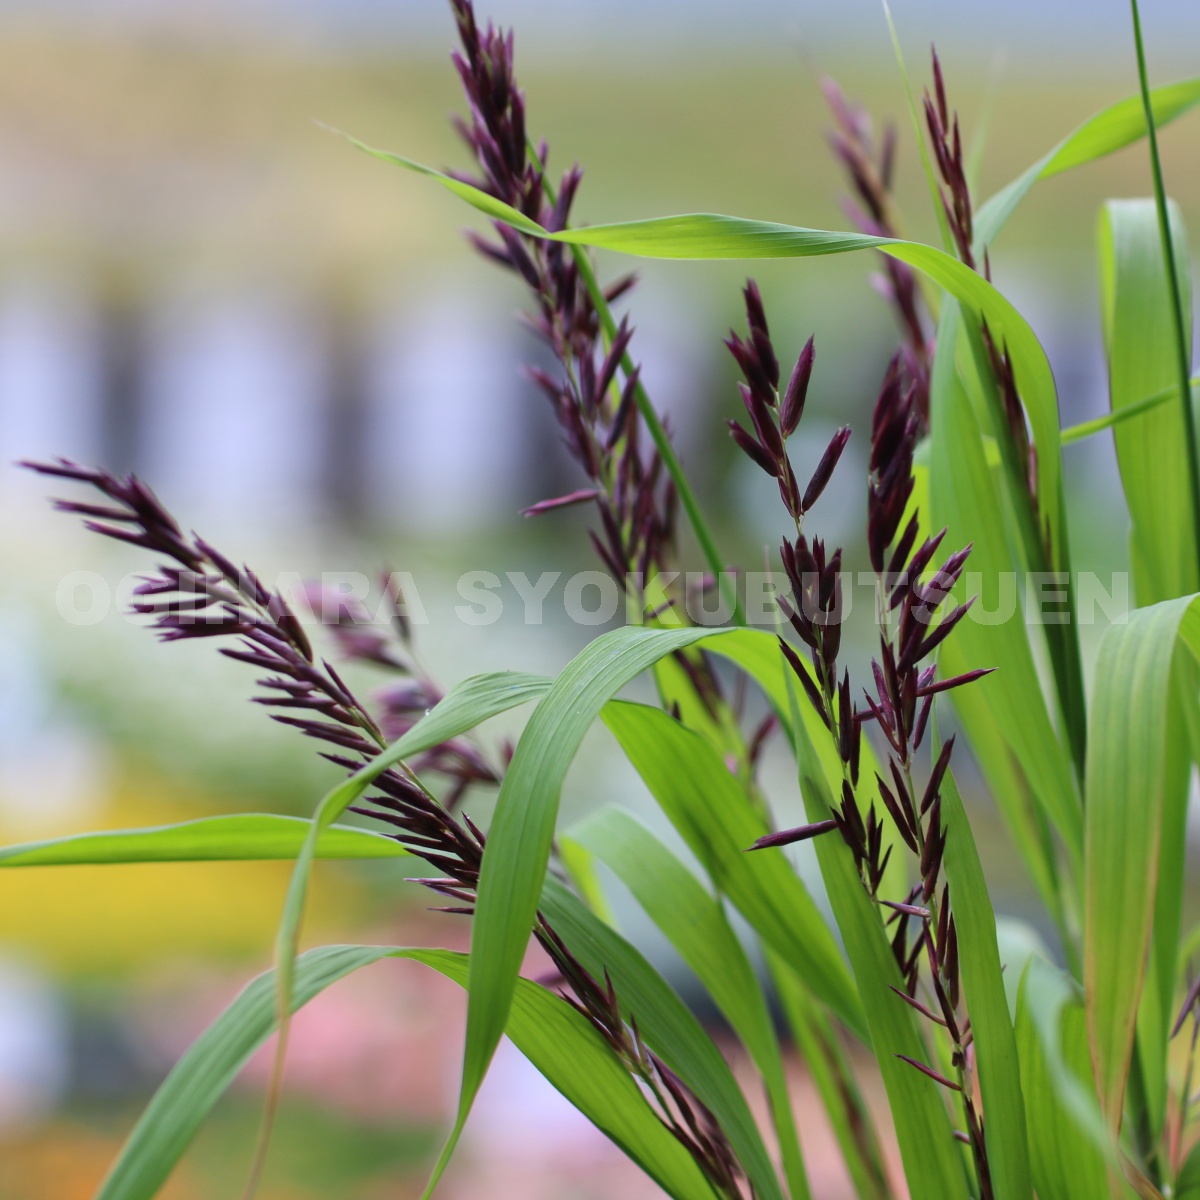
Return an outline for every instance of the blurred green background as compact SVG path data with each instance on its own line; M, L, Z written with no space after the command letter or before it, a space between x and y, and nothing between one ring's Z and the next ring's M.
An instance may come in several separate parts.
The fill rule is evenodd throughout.
M501 625L478 628L455 617L459 573L591 569L582 513L521 521L518 508L574 485L549 414L518 368L539 353L514 319L522 294L464 246L460 228L480 222L432 185L366 158L314 120L435 165L466 165L445 117L461 105L446 55L453 27L438 0L124 3L10 2L0 6L0 459L62 454L145 475L186 524L266 574L410 571L429 621L416 628L425 661L444 684L486 668L555 671L591 634L548 606L545 625L526 625L510 588ZM873 3L613 4L528 2L479 9L518 24L518 64L534 131L548 135L552 167L586 166L577 216L589 222L700 209L839 228L842 182L825 143L824 74L900 128L900 204L911 236L936 236L882 16ZM48 512L45 483L7 467L0 473L0 834L8 842L241 809L307 813L335 774L306 744L246 705L248 673L201 645L161 646L117 611L129 575L149 565ZM0 871L0 1198L88 1197L151 1090L182 1048L246 979L268 965L286 864ZM447 986L393 963L316 1002L298 1023L289 1091L263 1200L413 1196L453 1098L461 1002ZM927 41L940 40L952 103L984 150L976 194L988 196L1093 111L1136 90L1122 4L896 2L895 10L915 80L927 79ZM722 429L738 402L720 335L739 318L740 264L647 264L633 301L634 347L732 560L755 568L780 529L772 486L734 456ZM1065 425L1106 408L1093 246L1098 202L1149 191L1144 146L1039 187L991 254L995 278L1032 321L1055 363ZM445 1195L600 1197L654 1195L506 1050ZM819 363L800 461L844 420L861 428L895 338L889 311L869 286L870 259L755 266L781 350L791 354L815 331ZM308 937L465 945L466 926L433 916L396 866L321 866ZM264 1075L258 1062L202 1135L167 1194L180 1199L237 1194L252 1144ZM1068 450L1079 566L1119 569L1126 539L1110 446L1102 437ZM1157 80L1199 73L1200 15L1183 0L1144 6ZM568 784L567 815L607 798L638 803L637 783L598 734ZM1194 230L1200 210L1196 119L1163 134L1168 184ZM1000 909L1026 916L1027 888L983 799L974 807ZM821 517L828 536L859 545L862 453L853 449ZM822 1198L844 1194L816 1118L802 1123ZM94 572L112 603L78 621L90 594L73 573ZM783 811L796 804L785 768L768 760L767 780ZM670 953L627 912L628 924L686 988Z

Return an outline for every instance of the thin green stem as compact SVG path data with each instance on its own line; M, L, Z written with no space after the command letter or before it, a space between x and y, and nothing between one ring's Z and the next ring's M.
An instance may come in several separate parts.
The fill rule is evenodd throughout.
M1063 445L1072 444L1156 408L1166 402L1174 399L1178 390L1177 385L1173 384L1168 387L1132 403L1110 411L1098 417L1061 430L1060 440ZM1200 385L1200 376L1195 376L1190 381L1190 385L1193 390Z
M1188 473L1197 566L1200 570L1200 458L1198 454L1195 423L1191 392L1191 364L1166 194L1150 90L1138 0L1130 0L1141 92L1147 129L1162 251L1170 296L1175 338L1177 381L1184 419L1187 443Z

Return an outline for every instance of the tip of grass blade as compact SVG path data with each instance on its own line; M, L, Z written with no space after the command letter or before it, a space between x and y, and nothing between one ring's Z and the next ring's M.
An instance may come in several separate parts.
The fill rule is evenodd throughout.
M469 1103L460 1103L460 1109L454 1125L432 1171L428 1182L421 1194L420 1200L430 1200L451 1160L461 1137L470 1109Z

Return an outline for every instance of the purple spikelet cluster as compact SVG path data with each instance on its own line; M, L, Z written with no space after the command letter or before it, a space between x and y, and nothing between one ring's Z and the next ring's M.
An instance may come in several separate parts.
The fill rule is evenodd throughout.
M795 432L802 418L815 359L814 341L811 337L803 348L781 394L780 389L780 369L770 336L761 296L754 280L749 280L743 290L749 331L745 340L732 330L725 343L745 377L737 386L750 420L752 433L732 419L727 422L734 441L752 461L777 481L782 501L798 526L826 488L850 436L850 427L838 428L801 493L785 442Z
M328 661L316 660L307 635L282 594L268 589L250 568L237 568L232 560L201 538L187 534L149 488L134 476L121 478L65 460L23 464L41 474L87 484L102 494L105 504L57 500L58 510L83 516L86 527L100 535L145 549L166 558L135 589L134 613L150 617L162 641L216 637L238 641L236 645L220 647L221 654L268 673L257 681L264 692L254 700L268 709L273 719L333 748L322 756L349 771L356 771L388 744L381 725ZM405 846L453 876L446 886L473 889L478 877L484 839L467 817L461 823L427 790L410 767L402 763L377 778L372 815L401 831L395 835ZM359 630L358 656L387 660L383 646L362 641Z
M862 106L850 103L835 81L827 78L821 84L836 125L829 135L831 148L847 173L854 194L843 198L842 207L855 226L871 236L899 238L892 202L896 157L896 126L887 123L877 148L871 121ZM901 354L906 381L914 387L915 405L923 433L929 426L929 389L933 350L933 341L913 268L889 256L879 255L882 273L872 277L875 288L893 306L902 335Z
M381 629L358 599L316 584L306 586L306 598L312 612L319 613L324 626L329 630L344 659L380 668L393 678L372 695L380 728L388 743L400 738L444 697L440 686L422 669L412 643L412 631L405 612L404 598L393 573L384 572L379 582L390 621ZM452 812L459 807L468 789L475 785L499 785L503 771L489 761L488 756L464 737L447 740L411 760L410 766L417 775L437 774L448 781L449 787L441 796L443 806ZM511 757L512 748L506 741L500 749L504 766Z
M943 865L948 833L942 815L942 792L953 749L953 737L941 747L924 787L915 785L918 755L927 734L934 695L969 683L988 673L982 669L939 681L931 656L967 614L971 602L946 606L965 566L970 546L950 555L934 568L945 531L920 540L920 517L912 508L914 452L921 428L916 385L907 380L899 354L891 363L874 410L868 488L868 546L879 590L880 642L862 708L855 708L848 671L839 671L841 550L828 553L820 540L784 542L782 553L793 596L788 618L809 652L809 662L781 638L784 653L806 696L834 739L842 766L842 787L828 818L761 838L753 849L777 847L838 832L855 859L864 888L886 911L893 953L905 986L897 996L950 1036L955 1080L914 1059L905 1059L924 1075L960 1094L967 1127L963 1137L973 1149L982 1197L993 1196L981 1115L974 1099L970 1019L963 1013L957 931ZM886 768L873 782L902 844L915 858L919 881L908 894L893 900L879 896L894 846L873 800L864 806L858 798L863 726L874 722L885 746ZM927 983L929 1004L917 997L922 981Z
M939 192L952 237L961 260L975 271L980 269L974 245L973 201L965 169L958 113L949 109L944 77L936 49L931 52L934 89L932 97L927 89L924 98L924 112L935 161L941 180ZM1037 506L1037 464L1007 349L997 345L985 322L982 330L1001 409L1008 428L1012 451L1018 463L1023 464L1024 482L1035 510ZM992 274L986 246L982 254L982 274L990 280Z
M471 236L476 248L489 259L520 276L536 303L528 321L560 366L555 373L533 368L527 373L549 401L569 450L591 486L526 507L525 515L532 516L575 504L592 503L598 508L601 528L590 535L596 552L620 585L664 567L673 555L677 497L656 450L646 445L636 402L640 376L627 356L634 330L624 321L606 347L600 315L574 252L563 245L527 237L501 222L494 222L495 242ZM459 176L555 231L566 228L583 173L574 166L562 176L555 194L544 172L549 149L543 141L531 155L527 142L524 98L513 73L513 34L478 26L470 0L451 0L463 49L453 55L469 106L469 116L455 123L478 165L479 177ZM624 277L602 291L604 302L610 305L632 288L634 277Z
M535 307L525 319L557 361L557 370L529 369L528 375L549 402L568 450L586 477L587 486L528 506L523 514L534 516L581 504L593 505L600 520L588 534L594 551L611 575L654 620L687 620L688 595L677 582L652 591L647 583L657 575L670 579L678 558L676 544L678 499L674 485L647 431L638 405L646 403L637 367L629 356L634 329L623 319L607 341L598 305L609 306L633 288L635 277L627 276L602 289L589 281L590 269L581 251L521 234L497 221L495 241L471 238L481 254L522 278ZM567 226L582 174L577 166L566 171L555 190L545 172L548 149L543 141L532 155L516 136L525 132L524 100L513 71L513 38L489 26L481 30L469 0L452 0L462 48L454 57L469 104L467 119L458 122L459 131L476 161L479 176L465 179L556 231ZM727 701L705 655L698 652L675 655L702 704L713 715ZM789 393L797 421L803 405L803 372Z
M720 1197L741 1200L740 1182L745 1175L715 1115L700 1102L641 1037L635 1018L624 1015L615 989L606 971L602 983L577 960L558 935L541 920L535 935L556 964L558 978L542 981L549 986L557 985L561 996L592 1023L615 1053L652 1096L668 1128L696 1160Z
M949 110L943 74L937 52L935 48L931 51L934 94L925 91L923 102L925 116L936 165L942 181L940 193L944 211L961 260L972 269L976 269L972 199L966 173L958 114Z
M66 461L22 464L39 473L88 485L102 493L104 504L56 500L56 509L83 517L85 526L100 535L148 550L167 559L135 589L134 611L153 618L152 625L166 641L198 637L239 638L240 646L220 648L223 655L271 673L259 681L266 693L255 701L275 710L271 717L331 746L322 756L352 774L386 747L388 735L409 727L442 695L436 684L416 667L402 596L388 575L383 590L392 607L392 638L371 627L368 615L355 601L314 589L307 598L331 623L335 640L346 657L393 671L402 677L384 693L385 714L377 720L328 662L316 659L304 629L282 596L201 538L187 533L147 486L134 476L121 477ZM423 759L423 767L449 777L452 787L444 802L431 794L416 775L420 762L398 764L375 778L372 794L352 810L385 824L391 836L442 874L413 880L451 902L435 911L472 916L486 837L468 816L451 811L470 782L499 782L510 753L496 769L466 740L456 739L434 748ZM610 982L602 985L591 976L540 914L534 933L572 994L571 1002L586 1015L655 1097L663 1122L690 1151L722 1197L738 1200L743 1173L714 1117L642 1042L634 1021L623 1018Z

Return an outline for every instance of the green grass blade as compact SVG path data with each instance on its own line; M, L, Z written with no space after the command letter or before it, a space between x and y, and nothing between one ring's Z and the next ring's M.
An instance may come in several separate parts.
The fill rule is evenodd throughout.
M935 1091L921 1087L924 1081L893 1056L900 1052L917 1058L925 1053L906 1005L891 1006L887 998L896 999L887 985L902 986L879 915L866 897L849 852L839 838L817 838L815 847L827 891L853 968L870 1035L890 1099L911 1194L929 1198L966 1194L961 1160L955 1152L946 1111ZM802 766L800 786L809 821L823 820L829 814L830 783L836 753L830 745L828 732L806 703L802 709L797 701L791 675L773 636L760 631L736 631L712 644L713 652L730 658L754 677L775 707L783 709L785 727L791 732ZM753 857L780 853L766 850Z
M812 990L861 1038L867 1032L853 979L828 925L797 875L782 855L770 850L747 855L747 848L768 829L750 804L742 787L725 767L716 751L699 735L683 727L661 710L630 703L613 703L606 708L602 718L664 812L701 863L720 892L728 897L762 939L788 962Z
M391 766L477 726L490 717L543 696L550 683L541 677L508 672L476 676L455 686L421 721L354 775L327 793L315 812L293 868L275 941L278 992L277 1005L280 1031L272 1080L269 1086L260 1141L246 1192L252 1196L271 1134L287 1049L293 964L296 959L311 870L317 844L323 832L364 793L373 781Z
M1190 386L1191 358L1190 272L1180 270L1173 243L1175 238L1165 185L1148 74L1138 0L1130 0L1137 64L1147 131L1162 258L1170 307L1179 408L1185 425L1190 507L1194 523L1195 564L1200 571L1200 447L1197 443L1196 420L1192 407ZM1180 284L1181 275L1187 279L1186 285ZM1189 298L1183 294L1185 285L1189 293Z
M919 243L860 234L813 229L715 214L693 214L565 230L555 234L533 227L528 218L510 209L520 220L514 227L533 235L575 246L583 245L646 257L669 259L758 259L815 257L876 248L910 265L951 294L988 325L998 344L1009 351L1020 396L1028 413L1037 450L1039 496L1053 570L1069 570L1062 488L1057 395L1050 364L1033 330L1012 304L988 282L947 252ZM500 220L510 220L494 198L410 160L362 146L377 157L431 177L481 211Z
M1200 610L1191 596L1136 610L1126 623L1112 626L1103 637L1095 670L1087 774L1084 978L1090 1042L1102 1113L1114 1135L1119 1128L1134 1042L1135 1020L1144 985L1154 917L1167 770L1167 748L1173 669L1180 640L1195 648L1200 627Z
M446 189L489 217L500 220L525 233L540 236L545 232L539 224L515 208L479 189L409 158L373 147L341 131L328 126L323 126L330 132L345 139L358 149L383 162L432 178Z
M506 1028L511 1039L545 1077L668 1192L681 1200L712 1200L713 1192L687 1152L655 1116L632 1079L588 1021L558 997L527 980L520 981ZM156 1195L207 1115L253 1053L276 1028L275 983L270 973L256 978L190 1047L158 1090L98 1192L96 1200L147 1200ZM296 962L293 1012L348 974L386 958L401 958L423 963L465 986L468 972L466 955L435 949L348 945L323 947L303 954Z
M652 1111L637 1084L591 1023L561 998L527 979L518 979L504 1031L538 1071L671 1196L680 1200L713 1200L714 1193L694 1159ZM468 957L445 951L420 951L406 956L430 965L468 989L470 977Z
M519 741L500 791L482 864L473 923L470 992L460 1105L455 1125L429 1187L433 1188L453 1149L503 1030L520 966L530 936L550 852L562 783L585 733L610 697L663 656L715 635L709 629L654 629L627 627L600 636L574 658L539 703Z
M788 1194L794 1200L812 1196L799 1143L783 1063L766 999L749 959L719 903L673 853L649 829L625 810L608 806L573 828L571 837L588 847L613 871L694 972L745 1047L762 1076L781 1153ZM781 1196L773 1177L766 1188L763 1181L754 1181L757 1194Z
M1098 235L1103 323L1109 370L1110 405L1114 415L1136 405L1144 398L1165 392L1175 402L1146 411L1139 420L1121 423L1113 430L1116 452L1139 553L1135 563L1144 569L1135 576L1137 599L1143 605L1188 594L1200 589L1196 552L1197 517L1191 505L1187 446L1188 428L1179 399L1173 311L1163 264L1156 208L1151 200L1108 201L1103 210ZM1180 279L1190 280L1186 236L1179 211L1174 208L1172 218ZM1190 285L1183 296L1190 329Z
M557 879L547 875L541 901L541 911L578 960L596 978L611 977L624 1017L631 1023L636 1020L640 1034L687 1087L713 1113L751 1180L772 1180L775 1176L753 1116L726 1060L686 1004L637 949L593 913Z
M243 861L295 859L305 841L311 823L301 818L270 814L241 814L203 818L165 826L92 832L43 841L0 847L0 868L17 867L211 861ZM325 828L314 845L314 857L334 859L371 859L409 856L407 851L394 840L367 830L335 825Z
M1200 1200L1200 1143L1197 1143L1189 1152L1176 1180L1173 1194L1173 1200Z
M295 957L312 859L323 832L363 795L375 779L393 765L471 729L491 717L543 696L551 683L542 677L506 672L475 676L455 686L423 719L358 772L328 792L314 814L293 871L276 940L282 987L286 987L290 961Z
M584 846L572 838L569 833L559 834L557 841L558 857L578 895L589 910L607 924L616 927L616 921L599 875L595 856Z
M1137 1118L1143 1144L1156 1144L1164 1128L1168 1112L1170 1034L1175 1018L1176 991L1181 965L1180 946L1183 912L1189 781L1192 763L1185 710L1190 705L1194 714L1198 683L1190 656L1177 656L1167 717L1157 880L1149 956L1143 993L1137 1014L1136 1051L1127 1107Z
M214 1104L220 1099L244 1064L276 1027L275 981L272 972L256 978L189 1048L159 1087L97 1193L96 1200L151 1200L159 1191ZM345 975L383 955L378 948L328 947L306 954L298 961L292 998L292 1012Z
M766 955L779 999L797 1048L813 1080L859 1200L892 1200L895 1194L889 1182L872 1115L863 1098L851 1066L828 1017L797 976L778 956L768 949Z
M952 772L947 772L942 787L942 813L947 832L944 866L959 938L961 978L972 1026L985 1122L985 1142L997 1200L1032 1200L1032 1178L1024 1123L1025 1109L1015 1036L1006 998L996 932L996 921L974 838Z
M1099 229L1101 291L1112 411L1117 414L1137 405L1137 397L1164 389L1174 402L1114 429L1114 440L1131 521L1135 590L1138 602L1145 605L1200 591L1196 551L1198 516L1191 501L1188 407L1178 405L1175 314L1171 296L1175 283L1165 272L1156 204L1145 199L1106 203ZM1156 1141L1165 1119L1167 1098L1166 1053L1177 968L1183 892L1183 847L1190 759L1180 706L1172 703L1162 795L1162 835L1150 965L1145 995L1138 1015L1137 1104L1148 1142ZM1173 244L1180 279L1187 280L1182 301L1191 327L1191 294L1186 237L1181 216L1172 205Z
M830 900L854 973L892 1114L911 1200L944 1200L969 1194L963 1165L939 1088L897 1057L902 1054L924 1062L927 1050L916 1029L914 1012L890 989L904 987L879 912L863 888L851 852L841 838L828 836L815 839L815 850ZM800 715L795 689L791 691L792 724L801 791L809 821L827 820L832 808L832 797L824 770ZM773 855L782 851L768 850L762 854Z
M955 297L977 320L985 321L998 345L1006 348L1011 358L1018 388L1028 415L1037 452L1038 488L1044 536L1050 547L1051 569L1068 570L1069 562L1063 505L1057 393L1049 361L1034 331L1011 303L984 278L947 253L924 244L777 224L714 214L693 214L594 227L554 235L554 240L580 243L645 257L675 259L714 259L803 258L875 248L913 266Z
M1036 956L1029 960L1020 980L1015 1027L1021 1074L1026 1098L1026 1119L1034 1180L1040 1200L1095 1200L1108 1194L1106 1159L1101 1147L1108 1143L1092 1083L1084 1006L1073 981Z
M962 333L957 345L959 378L974 407L981 432L993 443L988 449L988 463L992 465L991 449L995 450L995 479L1014 540L1011 567L1021 579L1026 571L1043 580L1053 567L1061 573L1062 603L1056 606L1061 616L1042 624L1040 638L1048 655L1054 687L1053 698L1076 779L1082 779L1086 753L1086 695L1075 603L1075 582L1064 545L1056 562L1050 557L1044 524L1040 519L1041 495L1031 496L1029 486L1030 464L1013 436L981 325L960 309L948 318L958 323ZM944 370L955 364L943 363Z
M1136 142L1146 135L1147 123L1142 97L1134 94L1091 117L1052 150L980 207L975 219L976 240L980 246L992 245L1009 218L1037 182L1097 160ZM1152 91L1151 98L1156 125L1162 127L1188 112L1200 102L1200 79L1192 79L1159 87Z
M930 509L931 528L947 528L946 546L955 549L969 544L973 546L961 590L981 588L978 611L961 624L943 648L944 671L952 674L978 667L999 666L999 671L973 684L959 712L974 742L977 734L982 748L988 748L996 733L1002 731L1012 756L1030 782L1032 793L1054 827L1060 832L1076 865L1082 863L1082 810L1075 790L1070 760L1057 735L1041 687L1027 627L1019 603L1002 619L1006 587L1024 567L1012 557L1003 518L1004 505L993 472L988 466L982 433L956 368L954 351L962 321L956 305L945 305L937 336L944 352L936 357L931 385ZM1039 840L1022 813L1013 809L1021 804L1021 793L1011 791L1012 775L1001 768L989 777L993 793L1019 848L1027 851L1030 873L1045 886L1051 873L1050 863L1037 853ZM981 759L985 769L995 764L994 753ZM997 613L996 619L983 617L982 613Z

